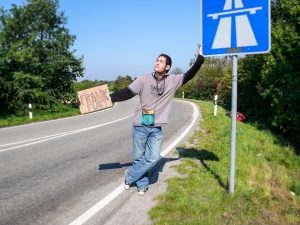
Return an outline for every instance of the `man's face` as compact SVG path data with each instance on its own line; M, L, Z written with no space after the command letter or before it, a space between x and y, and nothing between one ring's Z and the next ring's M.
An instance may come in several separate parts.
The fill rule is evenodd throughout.
M162 56L159 57L159 59L158 57L154 66L154 71L157 72L157 73L162 75L166 73L166 71L170 69L170 65L167 65L166 62L166 58Z

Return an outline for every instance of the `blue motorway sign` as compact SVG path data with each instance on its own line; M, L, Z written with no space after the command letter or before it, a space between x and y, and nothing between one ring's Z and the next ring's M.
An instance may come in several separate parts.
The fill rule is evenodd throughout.
M270 51L271 43L270 38L271 34L270 13L270 0L200 0L201 24L201 44L204 56L225 55L251 54L262 53L266 53Z

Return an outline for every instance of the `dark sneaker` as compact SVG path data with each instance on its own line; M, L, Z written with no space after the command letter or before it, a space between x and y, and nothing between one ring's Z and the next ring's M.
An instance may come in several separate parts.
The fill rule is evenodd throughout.
M131 185L131 184L127 182L126 177L127 177L127 173L128 169L126 171L125 169L124 183L123 185L125 190L129 190Z
M125 190L129 190L130 188L130 183L127 182L125 178L124 183L123 185Z

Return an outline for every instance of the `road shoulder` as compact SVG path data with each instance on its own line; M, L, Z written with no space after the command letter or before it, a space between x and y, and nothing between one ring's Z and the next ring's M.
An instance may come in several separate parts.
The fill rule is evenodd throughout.
M139 196L135 187L130 188L135 190L131 198L129 198L123 206L104 224L106 225L115 225L119 224L126 225L145 225L152 224L151 219L147 212L156 205L155 197L164 193L167 191L167 180L173 177L178 177L183 176L178 173L174 167L180 163L181 159L175 153L174 149L166 158L162 159L162 163L159 164L154 172L152 172L150 179L150 186L148 190L144 196Z

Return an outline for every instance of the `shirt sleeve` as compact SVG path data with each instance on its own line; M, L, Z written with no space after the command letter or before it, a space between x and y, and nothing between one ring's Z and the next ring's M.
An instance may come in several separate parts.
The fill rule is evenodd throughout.
M140 94L142 90L143 82L142 83L143 79L143 78L142 76L137 78L127 87L135 94Z
M173 85L174 85L176 90L182 86L183 84L184 75L183 74L180 74L176 75L172 75L173 81Z
M127 100L135 96L135 94L127 87L125 87L125 88L118 91L114 93L110 94L110 95L112 102L116 102L123 101Z

